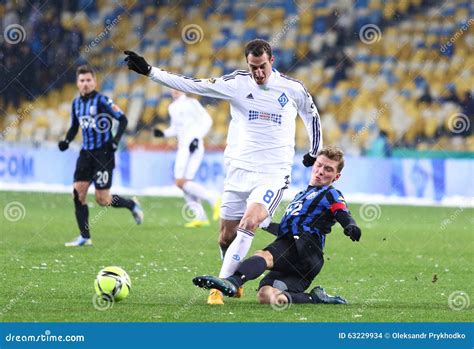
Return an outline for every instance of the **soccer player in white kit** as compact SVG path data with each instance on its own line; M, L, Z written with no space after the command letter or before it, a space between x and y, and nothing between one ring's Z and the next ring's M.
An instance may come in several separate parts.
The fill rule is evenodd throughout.
M170 117L170 127L164 130L155 129L153 134L157 137L177 137L178 141L178 146L174 169L175 184L183 191L186 202L189 208L193 213L195 219L185 224L185 227L190 228L209 226L209 221L200 200L208 201L213 209L213 220L219 220L219 208L220 201L217 194L193 180L204 156L204 146L203 139L210 129L212 125L212 121L211 117L197 99L189 97L183 92L172 89L171 92L173 102L169 105L168 110Z
M303 159L303 164L308 167L314 164L316 155L322 144L319 114L311 96L301 82L285 76L272 68L274 59L270 45L265 40L255 39L246 44L245 55L249 71L239 70L219 78L201 79L190 78L174 74L149 65L144 58L131 51L125 51L128 68L146 76L157 83L186 92L222 99L229 101L232 119L237 121L238 137L225 181L220 214L221 219L219 243L222 251L225 256L219 277L224 278L232 274L249 251L257 226L274 213L290 181L291 167L293 162L295 139L295 120L298 113L306 126L311 146L308 152ZM222 295L212 290L208 300L208 304L223 304Z

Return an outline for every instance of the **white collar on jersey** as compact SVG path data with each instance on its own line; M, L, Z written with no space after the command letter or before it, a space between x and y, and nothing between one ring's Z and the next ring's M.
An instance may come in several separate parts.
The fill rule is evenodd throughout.
M272 68L272 71L267 81L264 85L259 85L257 86L264 90L269 88L274 82L279 74L279 73L276 69Z

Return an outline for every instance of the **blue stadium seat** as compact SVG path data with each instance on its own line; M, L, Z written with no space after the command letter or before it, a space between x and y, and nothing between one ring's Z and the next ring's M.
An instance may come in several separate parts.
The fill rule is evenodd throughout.
M244 33L243 36L243 41L247 42L257 37L257 30L254 28L247 28Z
M314 5L314 8L318 9L321 8L327 8L329 3L329 1L327 0L319 0L321 1L317 1Z
M363 9L368 7L369 5L369 0L356 0L355 3L354 7L357 9L361 9L361 8Z
M357 88L349 88L347 91L347 96L352 98L357 96L359 91L358 90Z
M417 76L414 81L417 89L424 89L426 85L426 83L425 79L421 76Z
M296 4L294 1L285 1L282 7L284 8L286 14L289 15L293 15L297 13L297 9Z
M316 17L313 23L313 30L314 32L319 34L323 34L327 31L326 18L327 17Z

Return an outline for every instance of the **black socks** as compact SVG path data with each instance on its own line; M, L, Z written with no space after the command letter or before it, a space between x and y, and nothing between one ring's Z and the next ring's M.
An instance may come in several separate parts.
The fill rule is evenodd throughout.
M309 293L298 293L286 291L282 293L288 298L289 303L298 304L302 304L313 303L313 299Z
M246 281L255 279L264 273L267 267L266 261L263 257L257 256L252 256L241 263L238 268L236 272L231 276L226 279L231 282L237 287L241 287Z
M135 203L133 200L122 197L118 195L112 195L112 199L111 204L112 207L121 208L128 208L129 210L133 210Z
M76 190L74 190L74 194L75 214L80 233L83 238L89 239L90 237L89 225L88 224L89 212L87 204L83 205L79 200L78 194Z

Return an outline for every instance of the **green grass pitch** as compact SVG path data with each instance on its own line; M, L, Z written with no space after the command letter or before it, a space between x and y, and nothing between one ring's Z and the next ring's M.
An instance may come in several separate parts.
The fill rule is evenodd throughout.
M193 286L191 280L196 275L217 274L221 265L217 243L217 222L210 227L191 230L183 228L182 200L177 198L142 197L141 201L145 212L145 223L137 227L127 210L94 206L89 210L94 247L65 248L63 244L77 235L71 195L38 193L0 192L1 214L0 255L1 281L0 304L0 321L114 321L177 322L264 321L313 322L334 321L471 321L474 316L470 302L474 297L473 278L473 236L474 210L465 208L374 206L375 215L362 219L361 205L349 205L363 232L361 243L354 243L344 236L340 227L335 227L326 242L324 267L312 286L322 284L330 294L336 293L346 298L351 304L344 306L316 305L292 305L284 310L258 304L255 297L258 280L247 283L244 298L227 300L224 306L206 306L207 293ZM93 281L101 267L119 265L130 274L133 290L128 298L107 310L97 310L93 305ZM272 241L272 236L259 229L250 253ZM284 208L283 204L279 207L280 215Z

